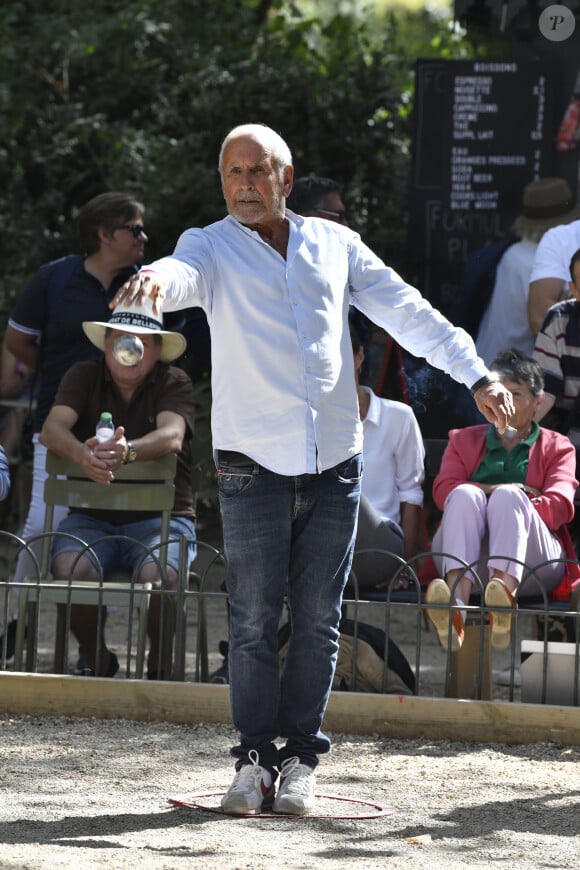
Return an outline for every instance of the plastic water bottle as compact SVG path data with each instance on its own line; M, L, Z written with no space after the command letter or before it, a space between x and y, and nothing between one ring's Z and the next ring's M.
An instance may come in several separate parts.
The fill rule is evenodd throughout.
M98 442L101 443L111 440L114 436L115 428L113 422L111 413L107 412L102 412L96 427L96 437Z

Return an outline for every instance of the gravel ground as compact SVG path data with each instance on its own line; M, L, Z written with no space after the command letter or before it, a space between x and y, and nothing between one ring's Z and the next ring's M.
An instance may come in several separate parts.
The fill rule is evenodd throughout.
M580 747L564 747L551 743L522 746L483 745L333 734L333 751L319 766L317 792L394 807L393 815L360 818L379 811L366 804L324 799L319 801L319 812L336 818L274 818L238 819L198 809L175 808L168 798L227 789L234 771L227 753L235 738L232 728L211 724L184 726L166 723L148 724L121 720L3 717L0 713L0 869L106 868L118 870L193 868L208 870L270 870L281 865L290 868L453 868L498 865L504 868L580 867ZM433 631L418 628L422 643L420 695L443 696L445 658ZM417 637L416 611L396 607L392 631L414 667ZM224 602L209 603L210 669L219 665L218 640L227 636ZM39 642L39 672L51 671L54 613L43 609ZM107 634L122 660L126 629L126 613L111 613ZM196 621L192 612L186 664L186 680L193 680ZM493 672L507 666L510 657L493 652ZM383 611L369 611L359 616L380 625ZM494 685L493 699L505 701L507 689ZM207 805L216 808L220 798L207 798ZM71 667L77 651L71 642ZM534 636L531 624L524 634ZM219 589L219 576L211 586Z
M200 810L171 807L167 798L227 789L233 772L227 753L234 735L229 727L211 725L183 726L129 722L21 717L0 720L0 868L114 868L118 870L186 868L270 870L280 865L292 868L371 868L386 867L437 868L482 867L496 864L504 868L580 867L579 748L545 744L518 747L333 735L333 750L318 768L317 792L394 806L395 814L371 819L271 818L238 819ZM324 800L319 808L325 813L359 815L375 811L366 805ZM217 806L216 796L207 805Z

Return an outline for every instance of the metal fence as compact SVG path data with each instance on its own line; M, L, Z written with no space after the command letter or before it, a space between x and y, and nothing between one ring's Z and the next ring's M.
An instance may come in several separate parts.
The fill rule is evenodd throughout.
M110 605L110 586L101 578L93 590L94 602L101 605L100 612L108 610L107 631L114 633L115 646L122 661L121 674L128 679L139 675L139 632L143 630L141 610L157 597L162 611L160 646L167 651L165 678L206 682L217 659L218 640L227 638L227 597L224 584L227 563L221 549L202 541L196 541L196 559L189 564L186 538L180 539L180 555L176 588L166 589L164 567L159 563L160 582L147 589L137 583L138 565ZM342 613L354 622L351 675L344 688L353 689L358 682L361 625L368 621L381 630L382 658L388 663L390 641L402 646L415 678L414 694L433 695L433 682L425 676L432 671L433 659L438 655L441 683L440 692L445 696L490 699L489 611L483 600L484 585L476 565L463 565L463 572L469 571L474 580L474 595L466 609L469 649L451 652L450 639L446 650L435 650L418 569L427 554L421 554L411 562L402 561L385 590L360 592L356 575L352 571ZM13 668L10 652L14 633L13 620L16 614L27 624L22 668L36 672L54 672L60 642L62 672L74 671L79 651L71 647L70 622L71 608L86 586L69 578L56 581L42 577L32 545L7 532L0 532L1 573L0 578L0 668ZM524 565L524 575L514 600L512 641L504 656L511 676L502 699L511 702L525 700L518 691L518 672L529 670L528 659L534 658L534 701L553 704L562 695L555 691L555 682L566 682L564 703L579 706L580 602L576 596L568 603L556 602L543 592L533 568ZM11 573L18 553L26 548L35 567L25 582L16 584ZM388 669L384 667L382 691L388 690ZM57 622L55 600L60 601L62 620ZM402 576L407 578L407 589L397 589ZM22 595L29 595L28 607L22 607ZM398 558L384 551L385 558Z

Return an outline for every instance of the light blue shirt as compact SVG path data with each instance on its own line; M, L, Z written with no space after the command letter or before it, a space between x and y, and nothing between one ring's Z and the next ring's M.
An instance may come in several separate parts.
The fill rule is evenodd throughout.
M247 454L268 469L283 475L323 472L362 450L363 439L355 386L352 351L348 326L348 309L350 303L387 331L404 347L469 386L488 372L468 334L452 326L416 291L387 266L350 230L337 223L315 218L302 218L287 210L290 228L286 260L251 229L229 216L202 229L190 229L182 234L172 255L144 267L157 273L166 287L165 312L199 305L206 311L212 339L212 436L214 449L233 450Z

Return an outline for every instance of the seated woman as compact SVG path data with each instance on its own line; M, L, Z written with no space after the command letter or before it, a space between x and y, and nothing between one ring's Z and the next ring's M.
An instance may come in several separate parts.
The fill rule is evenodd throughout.
M524 579L520 595L550 594L559 586L578 580L578 565L566 565L565 559L576 560L567 526L574 513L576 453L569 439L534 422L534 415L543 398L543 379L540 365L514 348L500 353L492 366L501 381L512 393L516 409L508 430L502 434L486 424L451 431L440 469L433 486L434 501L444 514L433 540L434 559L445 578L433 580L426 592L426 604L450 604L453 596L460 608L468 602L475 577L459 565L472 564L485 589L485 604L490 610L491 644L497 648L506 649L511 640L512 612L492 609L512 607L516 590ZM463 639L464 610L427 609L443 646L447 646L451 619L451 649L460 649Z

